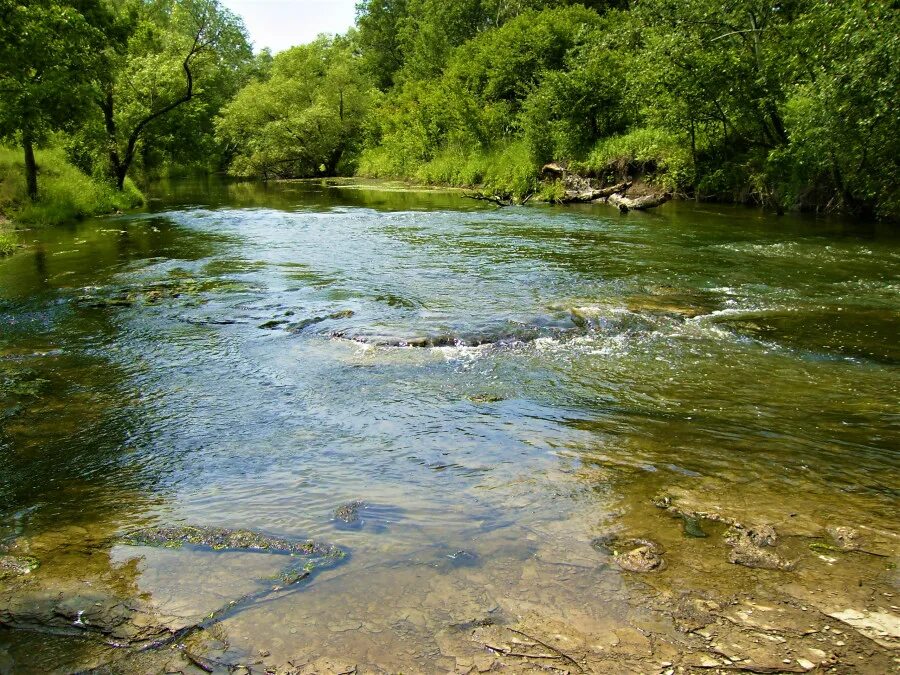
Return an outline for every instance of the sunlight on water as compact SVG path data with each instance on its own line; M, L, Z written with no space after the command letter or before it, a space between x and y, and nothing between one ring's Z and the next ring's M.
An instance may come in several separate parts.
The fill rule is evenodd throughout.
M478 631L515 622L572 637L573 654L588 643L639 668L652 655L637 643L670 589L708 588L732 594L756 581L752 571L728 563L719 538L685 539L680 521L650 502L664 493L700 512L753 523L773 523L787 542L781 555L806 556L792 582L795 601L811 604L807 591L835 572L796 537L822 537L830 524L869 529L878 555L894 555L898 488L900 283L896 238L799 220L745 220L737 209L711 213L682 204L624 217L601 207L484 209L449 193L367 190L298 182L284 185L161 185L152 211L22 234L31 246L0 265L0 545L39 559L35 592L76 595L71 607L141 595L168 626L181 626L267 584L279 563L263 555L117 547L120 534L148 525L185 524L250 529L283 537L330 542L349 553L347 560L318 574L304 589L249 607L216 625L226 646L204 647L228 663L314 664L418 672L450 672L485 652L452 626ZM36 650L33 638L0 632L0 658L30 658L38 670L85 668L117 657L91 641L61 637ZM668 564L651 593L590 543L610 530L664 542ZM43 611L19 588L0 607L39 626ZM863 563L882 565L867 582L881 592L897 580L874 556L842 566L852 577ZM361 499L358 519L346 526L334 509Z

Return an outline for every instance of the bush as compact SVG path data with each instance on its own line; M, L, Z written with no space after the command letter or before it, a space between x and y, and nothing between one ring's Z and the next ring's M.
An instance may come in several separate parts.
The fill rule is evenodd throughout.
M673 191L692 184L694 174L688 143L669 132L654 128L637 128L625 134L606 138L596 144L585 161L572 166L573 170L599 176L614 181L628 174L642 174L652 183L667 190Z
M0 148L0 211L18 223L40 225L53 225L84 217L133 208L144 204L144 196L130 180L126 181L125 188L121 193L105 182L93 179L68 162L64 150L56 148L36 151L36 158L39 170L38 180L39 194L37 202L32 203L27 199L24 172L24 163L19 150Z

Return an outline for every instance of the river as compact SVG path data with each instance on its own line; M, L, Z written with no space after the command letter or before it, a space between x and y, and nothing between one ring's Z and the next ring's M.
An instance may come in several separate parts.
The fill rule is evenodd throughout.
M461 194L346 181L269 184L183 182L157 185L148 210L22 233L28 248L0 262L0 545L41 565L0 584L0 672L67 672L104 665L112 672L245 668L283 672L651 672L761 664L800 672L824 662L844 672L887 672L896 666L900 387L900 240L888 230L686 202L625 216L606 206L498 208L463 199ZM348 555L287 591L266 595L280 556L191 546L127 547L119 537L138 528L185 524L257 531L279 537L333 543ZM189 625L233 600L258 592L260 598L190 636L185 650L129 648L142 627ZM766 565L740 559L728 525L738 522L738 536L770 526L778 540L762 542ZM631 571L622 553L640 548L652 571Z

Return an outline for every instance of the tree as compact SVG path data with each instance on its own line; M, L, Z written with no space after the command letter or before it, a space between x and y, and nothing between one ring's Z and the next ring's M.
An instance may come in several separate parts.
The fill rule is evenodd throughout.
M37 169L33 147L44 140L49 132L71 125L85 110L90 82L98 71L104 36L101 28L106 18L102 6L92 0L32 0L22 3L12 0L0 0L0 138L10 139L17 136L23 148L28 198L35 200L38 195Z
M785 103L786 122L791 140L790 148L770 158L793 198L802 200L806 195L826 190L821 200L861 216L900 214L900 141L896 100L900 82L900 19L894 3L885 1L849 0L839 3L822 0L809 0L801 16L790 25L785 56L785 76L795 83Z
M133 0L123 6L118 20L127 26L127 39L111 45L107 75L98 83L97 102L102 112L110 176L120 191L135 159L138 146L149 127L187 104L215 93L217 81L225 71L233 71L249 61L251 56L245 30L239 18L219 5L217 0Z
M217 124L219 138L228 144L234 155L232 171L239 175L300 177L319 175L332 175L355 154L361 141L363 126L374 93L371 83L365 76L351 40L347 38L329 38L324 36L310 44L293 48L275 55L268 79L250 83L225 107Z

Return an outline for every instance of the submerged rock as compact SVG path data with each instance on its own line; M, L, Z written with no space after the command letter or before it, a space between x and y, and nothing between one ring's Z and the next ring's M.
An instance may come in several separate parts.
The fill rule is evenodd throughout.
M334 513L334 518L346 524L355 524L360 522L359 509L365 506L364 502L358 500L354 500L337 508Z
M661 494L656 496L651 499L651 503L658 508L663 509L668 509L672 506L673 502L673 497L665 494Z
M259 325L258 328L266 330L272 330L280 327L289 321L282 319L274 319L265 322Z
M777 534L774 528L770 525L765 524L750 527L747 532L751 542L757 546L774 546L777 541Z
M187 526L149 528L129 534L121 539L121 543L128 545L177 548L185 544L208 548L218 551L224 550L258 552L339 558L345 554L336 547L311 541L294 541L273 537L249 530L235 530L224 528Z
M777 541L777 533L771 525L764 524L752 526L748 528L736 522L724 535L725 541L733 546L743 543L747 541L751 544L758 547L774 546Z
M633 540L634 543L640 543L637 547L629 551L615 555L615 561L623 570L640 573L644 573L661 570L665 568L665 562L662 556L662 550L660 546L654 542L647 540Z
M478 560L478 556L471 552L464 550L458 550L447 556L451 561L452 565L457 567L464 566L471 566L477 564Z
M851 551L860 550L861 542L860 534L856 529L845 526L831 526L826 529L827 533L831 538L837 548L846 551Z
M662 546L655 542L648 539L638 538L624 538L615 533L605 533L591 540L592 547L606 555L611 555L618 566L627 571L644 573L664 569L665 562L662 556L664 550Z
M702 527L702 519L694 514L682 514L683 528L683 532L686 537L695 538L704 538L709 537Z
M30 557L24 556L0 555L0 580L21 576L29 574L38 568L39 562L35 559Z
M286 325L287 332L297 333L301 332L310 326L330 320L336 320L348 318L354 316L355 312L351 310L342 310L325 315L312 317Z
M793 562L786 561L773 552L767 551L753 543L749 536L741 536L732 543L732 549L729 555L729 562L756 569L777 570L791 570L794 566Z

